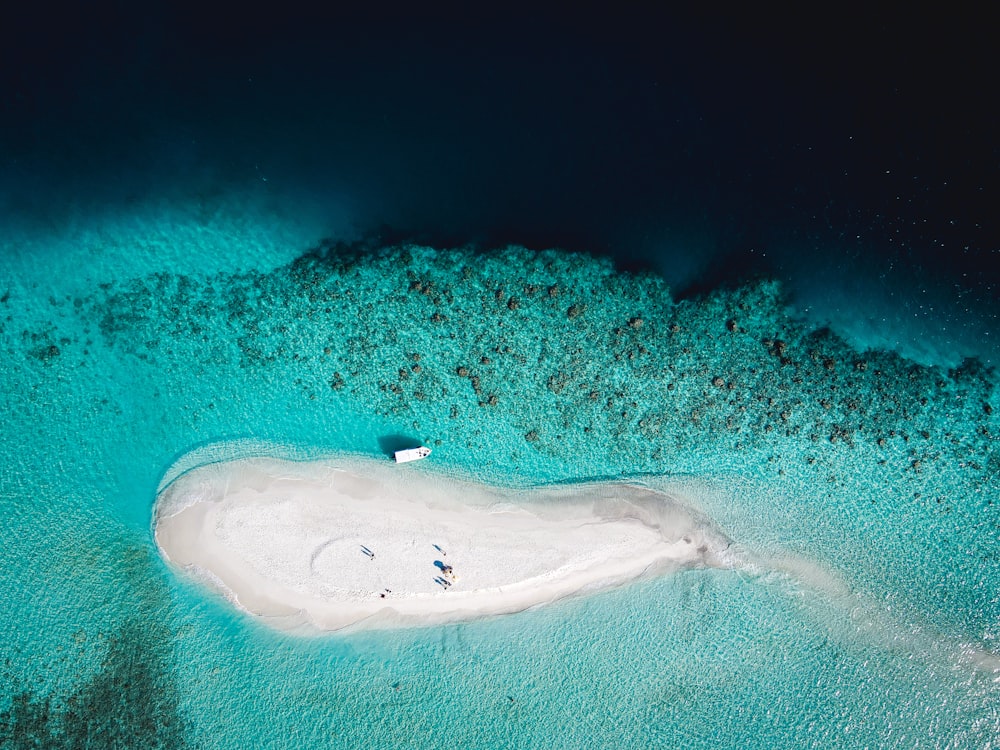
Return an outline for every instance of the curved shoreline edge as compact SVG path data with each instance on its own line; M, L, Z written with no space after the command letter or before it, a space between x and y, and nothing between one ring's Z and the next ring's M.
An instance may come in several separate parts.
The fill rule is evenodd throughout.
M813 592L811 613L832 636L850 641L860 637L883 648L903 649L912 654L949 654L948 662L1000 682L1000 656L986 645L941 635L896 620L866 593L855 591L839 573L805 557L778 551L753 553L734 542L687 495L700 490L686 477L658 477L650 485L607 481L503 487L439 473L421 464L397 464L353 454L322 458L277 458L249 454L250 445L240 445L237 457L229 446L215 445L174 465L161 485L154 505L153 534L160 554L170 566L194 578L270 628L302 635L438 625L514 613L672 571L710 567L733 570L755 580ZM197 465L195 459L207 456L226 459Z
M682 567L729 567L731 540L681 498L636 484L606 483L569 484L520 489L502 488L434 473L421 466L399 466L372 459L354 456L305 461L247 457L189 468L162 484L154 508L154 538L163 558L221 592L233 604L279 630L327 631L430 625L517 612L570 596L620 585L648 575Z

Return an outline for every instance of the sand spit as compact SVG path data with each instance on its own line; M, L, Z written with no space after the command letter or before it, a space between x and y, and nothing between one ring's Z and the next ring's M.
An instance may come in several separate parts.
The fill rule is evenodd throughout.
M158 494L154 522L156 543L166 559L220 590L236 605L279 629L381 628L439 623L516 612L580 593L601 589L681 566L726 565L730 541L678 498L637 485L605 483L516 490L493 487L435 474L426 468L356 458L303 462L256 458L200 466L178 477Z

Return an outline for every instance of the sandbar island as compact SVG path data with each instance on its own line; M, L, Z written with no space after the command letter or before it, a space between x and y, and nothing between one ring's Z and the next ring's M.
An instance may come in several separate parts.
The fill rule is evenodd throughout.
M573 484L522 490L489 486L412 467L353 457L305 462L258 458L208 464L185 472L161 490L154 508L154 534L158 548L168 562L221 592L235 605L281 630L332 630L427 625L518 612L569 596L606 588L681 566L724 565L729 540L676 497L641 486L615 483Z

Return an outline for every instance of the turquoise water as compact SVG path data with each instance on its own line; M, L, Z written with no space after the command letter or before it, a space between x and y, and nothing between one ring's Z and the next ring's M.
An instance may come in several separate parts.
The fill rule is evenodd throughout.
M971 361L955 367L920 364L889 351L867 351L791 314L778 283L764 280L679 301L658 277L618 273L609 261L568 253L510 248L487 255L417 246L366 251L322 241L316 225L247 198L192 211L148 207L125 215L10 228L0 275L4 431L0 435L0 607L2 678L0 737L4 746L177 747L996 747L1000 729L1000 582L996 375ZM440 628L306 639L272 633L168 568L157 554L150 531L152 502L163 474L187 451L271 450L312 454L351 452L378 455L399 434L431 444L438 468L496 483L532 484L589 478L670 476L761 565L748 571L693 570L514 616Z

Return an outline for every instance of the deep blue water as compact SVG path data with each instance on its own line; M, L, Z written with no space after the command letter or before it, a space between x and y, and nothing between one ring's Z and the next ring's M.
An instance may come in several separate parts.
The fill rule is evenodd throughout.
M987 92L995 52L977 19L956 14L949 22L868 10L863 21L852 15L755 17L753 11L724 15L496 10L478 15L445 10L323 11L302 7L279 14L154 7L63 10L58 26L45 14L27 10L5 27L2 115L5 203L14 214L64 221L67 204L85 203L85 210L119 210L141 200L209 193L262 180L273 195L311 205L333 233L419 239L438 245L519 243L610 254L625 267L652 266L680 289L698 291L761 272L787 277L804 306L847 327L859 295L874 308L871 327L887 342L929 337L941 348L995 357L997 145L997 115Z
M998 732L996 640L1000 626L997 498L998 205L998 121L989 93L996 62L986 25L956 12L944 21L871 12L826 17L575 12L325 11L293 6L270 12L112 6L4 11L0 63L0 329L5 429L0 439L2 675L0 735L7 744L118 746L419 746L990 747ZM379 438L402 433L433 442L442 468L494 481L545 482L607 476L686 476L704 511L754 553L808 560L811 566L747 577L701 570L519 616L432 631L304 641L271 635L179 577L158 558L148 528L158 479L182 454L205 445L283 445L287 451L381 453Z

